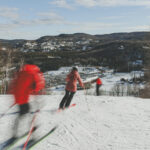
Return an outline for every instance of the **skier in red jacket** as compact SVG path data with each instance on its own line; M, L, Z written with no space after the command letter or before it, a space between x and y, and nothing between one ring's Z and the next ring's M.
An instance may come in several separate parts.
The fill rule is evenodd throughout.
M98 97L99 95L99 88L101 87L102 83L101 79L98 77L96 80L96 93Z
M16 139L17 132L19 121L21 118L25 118L23 116L28 113L30 109L29 102L29 98L30 94L36 94L45 87L45 80L43 75L39 68L35 65L26 64L19 70L15 77L10 86L11 87L10 91L14 96L14 103L18 105L19 107L19 115L16 119L14 124L13 133L13 138Z
M69 106L74 95L77 90L77 80L82 88L83 86L84 88L84 84L83 84L79 74L78 71L77 67L73 67L71 72L67 75L66 81L67 81L66 87L65 89L66 93L61 102L59 106L59 109L63 109L64 108L69 107Z

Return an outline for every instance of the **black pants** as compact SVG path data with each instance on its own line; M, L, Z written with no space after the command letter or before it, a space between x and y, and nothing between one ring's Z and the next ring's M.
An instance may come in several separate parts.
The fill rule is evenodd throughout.
M20 116L25 114L29 112L30 108L29 104L27 103L28 104L19 105L19 114Z
M75 93L76 92L70 92L66 90L65 96L63 98L59 106L60 109L62 109L66 107L70 107L69 106L73 97Z
M26 104L19 105L19 114L15 120L13 128L13 136L16 137L19 124L20 121L24 118L25 114L29 113L30 107L28 103Z
M99 96L100 94L99 89L101 86L102 85L96 84L96 95Z

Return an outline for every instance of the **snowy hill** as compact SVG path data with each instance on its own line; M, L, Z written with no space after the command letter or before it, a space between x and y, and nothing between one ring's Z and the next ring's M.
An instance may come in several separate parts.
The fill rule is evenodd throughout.
M34 133L39 137L46 133L53 127L58 124L59 125L55 132L45 139L40 143L33 148L33 150L149 150L150 148L150 99L143 99L131 97L111 97L101 96L97 97L84 95L77 92L74 98L72 103L76 103L76 106L62 112L54 114L51 113L51 110L58 107L59 103L64 95L48 95L43 96L33 97L32 98L39 102L42 107L41 111L37 117L37 121L40 125L39 129ZM1 143L10 137L12 124L16 116L17 115L12 113L17 111L15 105L7 114L7 115L0 119L0 143ZM9 107L12 102L12 96L5 96L1 95L0 98L1 103L0 110L0 115ZM31 101L31 105L34 105L35 101ZM24 139L18 144L26 140Z

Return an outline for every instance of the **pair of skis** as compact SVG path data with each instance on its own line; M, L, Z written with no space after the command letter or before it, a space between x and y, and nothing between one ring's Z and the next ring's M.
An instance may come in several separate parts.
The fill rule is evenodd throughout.
M33 117L31 124L31 127L29 132L27 132L20 137L18 138L13 137L9 139L1 145L0 149L3 150L8 150L21 139L26 136L28 136L28 137L25 144L27 144L30 137L32 133L32 131L33 133L35 129L34 124L34 122L36 118L36 117L40 110L37 110ZM25 146L26 148L26 145Z
M74 103L69 106L69 107L61 109L54 109L47 111L50 112L52 114L60 113L61 112L65 111L65 110L75 106L77 105Z
M25 150L30 150L31 149L42 141L47 137L53 133L58 127L57 125L55 126L47 133L40 138L36 140L29 140L25 148ZM17 150L24 149L24 145L26 144L23 144L19 146L14 148L14 149L11 150Z
M24 134L20 137L16 139L13 139L11 138L6 141L0 145L0 150L10 150L10 149L15 150L19 149L28 150L32 149L32 148L43 140L55 131L58 127L57 125L52 128L48 133L44 135L40 138L34 141L30 140L30 137L32 133L34 130L34 121L36 117L38 112L40 111L38 109L34 115L32 120L31 127L30 131ZM18 143L21 139L26 137L27 135L27 139L24 145L23 143L21 146L16 147L13 149L12 148L14 145ZM66 109L76 106L76 104L71 104L68 108L62 109L55 109L56 114L57 113L61 112Z
M16 144L22 139L26 137L28 134L28 132L24 134L18 138L14 140L13 138L8 139L8 140L1 144L0 149L1 150L12 150L10 149L15 150L19 150L23 149L25 144L23 144L17 147L13 148L12 147ZM34 141L33 140L29 140L25 148L27 150L33 149L32 148L43 140L55 131L58 127L59 126L54 126L51 130L40 138Z
M8 150L13 146L16 144L22 139L29 134L28 133L27 131L26 133L21 136L20 137L15 139L13 138L11 138L7 140L1 144L0 145L0 150Z
M34 146L38 144L52 133L58 128L58 125L55 126L46 134L42 136L42 137L35 141L29 140L26 141L26 143L18 147L18 148L22 148L20 149L24 148L22 149L24 150L28 149L29 150L33 148ZM76 106L76 104L71 104L68 108L60 109L56 109L57 114L58 113L61 112L66 109ZM30 138L29 135L28 137ZM15 148L14 150L16 150Z

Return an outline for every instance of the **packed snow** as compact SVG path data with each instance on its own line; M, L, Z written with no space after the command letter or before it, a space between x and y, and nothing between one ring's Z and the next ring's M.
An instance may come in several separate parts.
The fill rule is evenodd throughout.
M57 124L58 128L50 135L34 147L33 150L149 150L150 148L150 99L144 99L132 97L119 97L86 95L86 92L77 91L71 103L76 103L76 106L68 109L64 111L57 113L52 113L54 109L58 108L60 102L64 94L63 92L58 95L53 95L31 96L31 111L35 111L35 105L38 101L38 105L41 109L40 113L37 116L36 124L40 126L35 132L33 136L37 139L46 133ZM15 106L9 110L5 116L0 119L0 143L2 143L10 137L11 135L12 126L16 117L17 106ZM3 114L13 102L13 97L9 95L0 95L1 106L0 107L0 114ZM24 132L25 127L27 127L27 121L25 121L21 126L20 132ZM19 145L25 142L26 138L24 138L15 145L14 144L14 149L16 150L17 145Z

